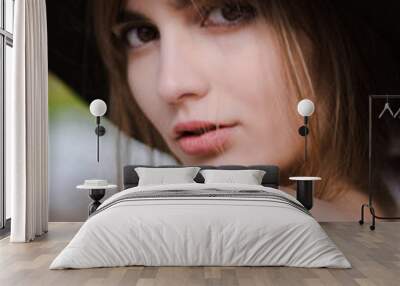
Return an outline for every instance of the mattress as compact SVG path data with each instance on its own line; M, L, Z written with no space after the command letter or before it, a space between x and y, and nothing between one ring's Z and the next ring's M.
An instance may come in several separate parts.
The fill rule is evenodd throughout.
M343 254L307 210L293 197L277 189L255 185L221 184L190 184L139 186L125 190L107 199L83 225L75 236L50 265L50 269L114 267L140 265L149 266L273 266L351 268L350 264Z

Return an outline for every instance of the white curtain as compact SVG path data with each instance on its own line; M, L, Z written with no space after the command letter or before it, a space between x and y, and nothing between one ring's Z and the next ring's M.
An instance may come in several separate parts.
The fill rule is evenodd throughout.
M45 0L15 0L14 45L15 68L14 73L14 94L7 98L6 125L6 175L7 186L11 189L11 231L10 242L27 242L32 240L46 232L48 228L48 99L48 78L47 25Z

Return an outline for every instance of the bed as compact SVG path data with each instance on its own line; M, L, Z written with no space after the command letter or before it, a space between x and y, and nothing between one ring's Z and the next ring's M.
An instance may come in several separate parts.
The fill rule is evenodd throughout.
M110 267L141 265L148 266L272 266L350 268L350 263L304 206L293 197L279 190L279 168L275 166L200 166L201 170L217 169L224 170L265 170L260 185L251 185L231 183L204 183L204 178L199 172L192 183L178 184L138 185L139 179L136 168L145 166L125 166L124 171L124 190L107 199L84 224L72 240L50 265L50 269ZM171 166L162 166L158 168L171 168Z

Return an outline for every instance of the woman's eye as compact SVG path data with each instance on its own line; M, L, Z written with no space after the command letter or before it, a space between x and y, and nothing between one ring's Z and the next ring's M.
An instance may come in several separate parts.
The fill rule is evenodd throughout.
M253 19L256 15L256 11L253 7L248 5L230 4L226 4L221 7L216 7L208 9L208 12L207 12L203 22L202 21L202 26L226 26L233 25L249 20Z
M155 28L151 26L137 26L139 27L134 27L130 28L124 33L124 37L126 42L129 46L130 47L134 48L138 48L147 43L157 39L159 38L159 33L156 28Z

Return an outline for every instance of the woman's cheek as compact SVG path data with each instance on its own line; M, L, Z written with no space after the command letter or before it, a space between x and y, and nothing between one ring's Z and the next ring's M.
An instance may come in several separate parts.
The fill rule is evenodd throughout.
M297 114L293 106L297 105L295 96L288 90L283 71L283 64L279 52L274 43L267 38L265 42L255 45L252 50L247 51L247 64L241 70L247 71L241 74L241 82L246 83L241 87L237 85L236 93L243 109L240 113L244 128L243 136L240 140L248 140L249 145L254 147L257 152L244 151L250 156L254 156L255 161L260 160L260 163L275 163L283 167L290 165L298 158L301 150L300 146L302 142L297 134L298 121L296 116ZM239 144L238 147L245 145ZM248 135L247 139L243 138Z
M144 58L129 58L130 62L128 66L128 79L131 92L133 96L139 107L150 121L159 129L160 129L159 123L163 120L159 117L162 113L161 106L161 102L157 100L156 87L155 83L156 81L156 76L151 59L146 57Z

